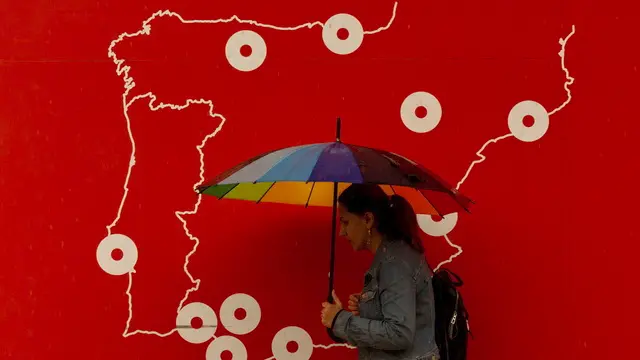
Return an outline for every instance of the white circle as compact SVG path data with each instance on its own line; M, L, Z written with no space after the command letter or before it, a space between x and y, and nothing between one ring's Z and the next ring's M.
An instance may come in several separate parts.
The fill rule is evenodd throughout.
M253 31L247 30L243 30L235 33L229 38L226 44L225 51L226 57L230 65L240 71L253 71L262 65L266 58L267 53L267 49L265 41L260 35ZM251 49L251 54L247 56L242 55L240 49L247 44Z
M207 360L220 360L223 358L221 356L223 352L227 351L231 352L232 356L232 360L247 360L248 356L246 347L240 340L234 337L230 336L222 336L215 339L208 345L205 356Z
M364 38L364 30L359 20L350 14L341 13L333 16L327 20L323 27L322 36L323 41L328 49L333 52L340 55L344 55L352 53L360 47ZM341 29L346 29L349 34L347 38L343 40L338 37L338 31Z
M294 326L290 326L282 329L274 337L272 343L272 352L276 360L309 360L313 352L313 341L310 335L302 328ZM297 343L298 347L297 351L293 353L289 352L287 348L287 344L292 341Z
M244 335L249 333L256 329L261 319L261 310L257 301L252 296L245 294L239 293L230 296L222 303L220 311L220 319L226 330L237 335ZM236 310L241 308L244 309L246 313L246 317L243 319L236 319L235 314Z
M457 222L458 218L458 213L454 212L443 216L443 218L439 221L435 221L431 215L425 214L418 214L417 217L418 224L421 230L427 234L431 236L437 237L446 235L450 233L454 228Z
M419 91L411 94L405 98L401 105L400 114L402 121L408 129L417 133L425 133L433 130L440 122L442 115L442 108L440 103L435 96L427 92ZM419 107L423 107L427 109L427 115L423 118L418 117L415 112Z
M181 337L188 342L195 344L204 343L213 337L216 331L218 323L216 315L213 309L204 303L198 302L192 302L180 309L176 318L176 326ZM196 329L191 327L191 321L195 318L200 318L202 321L202 327Z
M133 271L138 259L138 251L136 246L132 239L122 234L113 234L104 238L97 247L96 256L98 263L102 270L111 275L122 275ZM121 250L123 254L122 258L118 260L112 258L112 251L116 249Z
M525 100L515 105L511 110L508 116L508 126L512 134L518 139L524 142L532 142L541 138L547 131L549 127L549 115L547 111L540 103L529 100ZM534 120L534 124L529 127L525 126L523 122L524 117L528 115L532 116Z

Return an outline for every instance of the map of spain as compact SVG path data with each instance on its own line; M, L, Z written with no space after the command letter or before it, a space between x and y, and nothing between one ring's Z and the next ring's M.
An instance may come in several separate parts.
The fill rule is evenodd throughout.
M226 18L194 19L166 9L151 14L138 29L123 33L108 45L108 55L124 85L122 96L122 122L131 142L130 162L124 178L122 200L96 252L98 264L108 274L127 279L124 300L128 302L128 313L123 318L123 336L180 337L190 344L206 344L206 358L304 360L352 350L351 346L330 344L314 315L323 294L327 260L300 245L317 231L292 225L292 217L327 216L321 209L307 209L302 216L294 209L277 208L285 224L274 225L266 220L274 208L252 204L220 204L197 194L193 189L210 177L254 155L256 147L265 150L315 141L330 141L336 115L345 118L345 137L373 143L369 134L383 142L375 146L392 148L398 134L415 143L415 158L428 160L460 189L474 176L489 176L480 170L489 150L498 152L502 143L516 151L552 132L552 117L570 104L572 78L565 59L569 39L577 32L574 26L557 35L558 42L541 45L548 53L538 54L546 62L540 66L547 76L508 76L489 61L478 61L472 66L457 60L456 47L446 47L405 15L420 10L423 5L392 2L371 16L337 12L326 18L290 25L232 16ZM464 220L455 212L440 219L421 214L417 217L426 237L441 239L443 255L439 266L450 263L464 251L449 234ZM506 88L526 81L528 88L499 98L471 92L464 83L471 72L481 82L470 85L474 90L483 88L482 82L501 81ZM225 227L225 216L247 216L246 228ZM465 123L481 118L486 122L481 131L463 135ZM263 135L260 144L247 148L245 133ZM285 291L313 296L288 302L279 295ZM388 119L388 127L366 127L370 118ZM270 231L286 234L287 240L271 240ZM247 270L247 262L265 273ZM448 154L446 158L434 159L434 153ZM257 332L269 332L268 337L256 336Z

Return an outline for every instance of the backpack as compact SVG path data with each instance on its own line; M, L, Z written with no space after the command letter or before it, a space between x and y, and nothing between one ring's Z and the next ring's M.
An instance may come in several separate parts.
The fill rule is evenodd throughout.
M468 323L469 315L464 305L462 297L457 288L464 284L458 275L446 269L435 270L432 281L434 291L435 309L435 339L438 346L441 360L465 360L467 356L468 335L472 335L470 331Z

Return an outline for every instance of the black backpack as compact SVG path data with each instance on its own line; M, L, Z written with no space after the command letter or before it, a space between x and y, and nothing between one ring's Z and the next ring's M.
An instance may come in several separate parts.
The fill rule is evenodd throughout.
M471 335L468 323L469 315L464 305L462 297L457 288L464 284L458 275L446 269L440 269L434 273L432 281L434 291L435 307L435 337L439 350L441 360L465 360L467 357L468 336Z

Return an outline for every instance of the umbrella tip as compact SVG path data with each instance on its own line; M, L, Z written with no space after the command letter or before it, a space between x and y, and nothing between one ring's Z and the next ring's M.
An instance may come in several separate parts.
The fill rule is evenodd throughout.
M341 121L340 117L337 117L336 124L336 141L338 141L339 143L341 136Z

